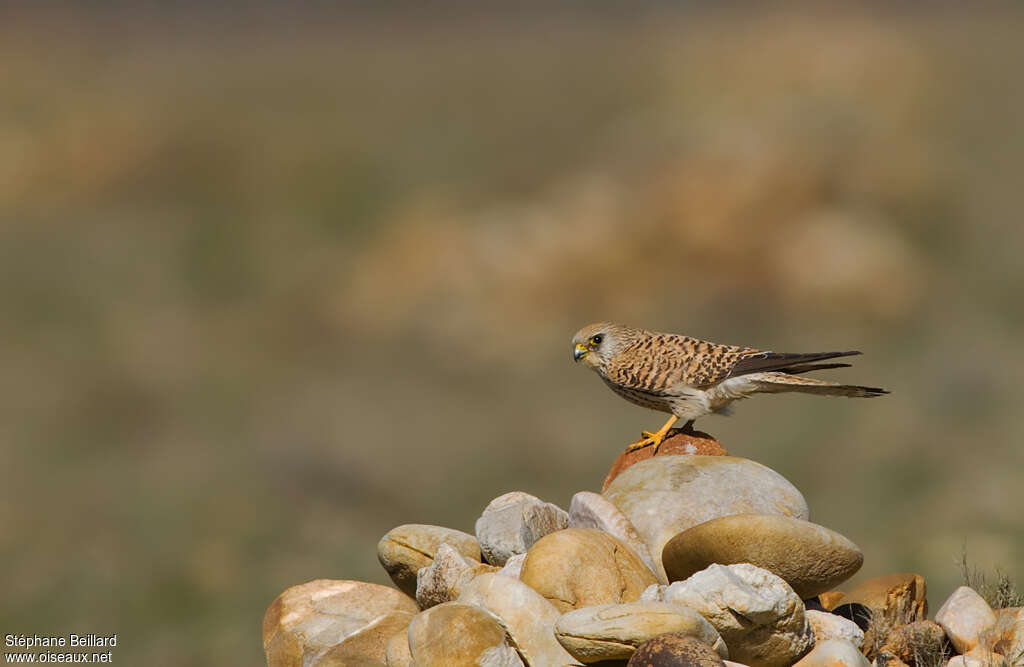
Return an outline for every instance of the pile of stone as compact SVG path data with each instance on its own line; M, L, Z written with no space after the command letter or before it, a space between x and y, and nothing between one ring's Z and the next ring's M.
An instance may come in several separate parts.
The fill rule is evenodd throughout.
M863 554L848 538L810 521L807 504L798 490L781 475L754 461L728 456L714 440L681 433L654 452L651 447L622 455L614 465L601 494L584 491L573 496L568 512L521 491L496 497L476 520L475 535L440 526L402 525L388 532L378 544L378 558L398 589L358 581L318 580L289 588L270 605L263 622L263 645L269 666L406 666L557 667L568 665L646 666L699 665L801 666L971 667L1024 665L1024 608L993 610L973 589L961 587L941 606L933 622L926 619L925 581L913 573L872 578L844 594L833 589L860 569Z

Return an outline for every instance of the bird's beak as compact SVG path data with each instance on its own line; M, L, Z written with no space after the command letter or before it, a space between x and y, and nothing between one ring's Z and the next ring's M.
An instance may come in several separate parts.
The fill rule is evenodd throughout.
M587 354L588 350L583 344L577 343L574 348L573 355L573 359L577 362Z

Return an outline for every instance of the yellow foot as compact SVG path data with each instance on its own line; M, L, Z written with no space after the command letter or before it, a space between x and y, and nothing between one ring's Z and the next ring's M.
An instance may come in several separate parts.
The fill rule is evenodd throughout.
M627 447L626 452L630 452L645 447L650 446L659 447L672 427L679 418L673 415L664 425L661 429L653 433L646 431L641 432L642 439L636 442L632 443Z

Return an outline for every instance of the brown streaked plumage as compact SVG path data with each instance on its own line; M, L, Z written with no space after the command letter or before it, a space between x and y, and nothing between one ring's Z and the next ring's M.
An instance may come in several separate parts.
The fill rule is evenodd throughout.
M817 363L825 360L861 354L857 351L789 354L707 342L683 335L648 331L611 323L596 323L583 328L573 338L573 360L581 361L595 371L615 393L636 404L673 415L656 433L643 432L643 439L630 445L629 449L660 444L677 419L684 419L688 430L695 419L711 413L724 411L731 402L758 393L798 392L853 397L872 397L887 393L884 389L824 381L799 376L809 371L848 367L847 363Z

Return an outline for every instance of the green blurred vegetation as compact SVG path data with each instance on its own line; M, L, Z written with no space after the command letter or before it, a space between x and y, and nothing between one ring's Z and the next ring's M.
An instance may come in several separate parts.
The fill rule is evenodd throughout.
M1024 280L1020 190L1024 151L1023 13L1018 6L814 9L799 6L670 12L653 5L638 15L530 10L520 14L326 11L250 14L9 11L0 24L0 432L6 472L0 498L3 633L118 633L117 662L153 665L259 664L261 613L284 587L320 577L387 581L375 558L376 539L399 523L435 523L467 530L492 496L519 488L565 506L578 489L596 490L620 447L661 418L619 400L570 360L568 340L586 322L607 319L777 350L859 348L868 353L840 377L894 391L872 402L769 396L737 406L736 417L702 422L730 451L776 468L804 492L815 520L853 538L867 555L860 578L909 569L926 576L934 610L959 581L956 560L965 541L975 564L1024 581L1024 425L1018 404L1024 373Z

